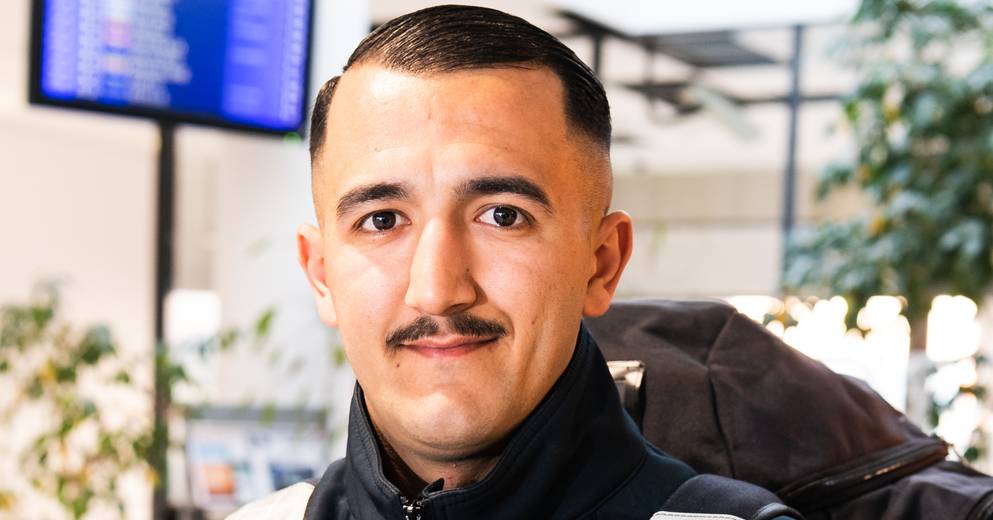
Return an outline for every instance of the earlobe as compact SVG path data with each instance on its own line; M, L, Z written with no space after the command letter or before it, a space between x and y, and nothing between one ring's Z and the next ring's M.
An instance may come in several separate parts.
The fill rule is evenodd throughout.
M633 228L630 216L623 211L616 211L606 216L601 222L597 235L596 249L594 253L595 266L591 277L588 281L586 299L584 303L583 314L588 317L596 317L606 312L610 304L624 269L631 255L633 244Z
M337 319L330 290L327 285L323 241L320 230L314 226L305 224L300 226L297 231L298 261L312 289L320 318L322 322L331 327L337 327Z

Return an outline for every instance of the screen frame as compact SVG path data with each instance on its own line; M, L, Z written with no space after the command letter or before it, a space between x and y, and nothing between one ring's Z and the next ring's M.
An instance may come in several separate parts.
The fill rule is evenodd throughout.
M304 43L305 47L300 124L296 129L281 130L245 123L230 121L220 117L156 108L131 106L115 107L97 102L84 100L68 100L54 99L45 95L41 88L41 72L43 27L45 7L47 0L32 0L31 15L28 102L34 105L73 109L89 112L141 118L169 124L190 124L274 136L291 136L306 137L311 90L311 72L314 37L313 33L314 27L315 6L319 0L308 0L307 36Z

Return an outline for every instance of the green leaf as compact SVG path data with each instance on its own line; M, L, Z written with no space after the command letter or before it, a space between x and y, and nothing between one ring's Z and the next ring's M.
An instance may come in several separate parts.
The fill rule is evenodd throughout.
M77 426L78 422L74 415L64 415L61 419L59 427L57 431L60 438L63 438L67 436L69 432L73 430Z
M43 395L44 389L42 381L39 377L33 377L29 382L25 388L25 393L29 398L34 399L39 399Z
M129 373L124 370L120 370L114 377L114 382L122 384L131 384L131 377Z
M112 342L110 331L106 326L97 326L89 329L85 335L79 346L79 358L82 363L92 365L98 363L104 356L115 353L115 348Z
M277 409L274 404L265 404L260 411L260 422L267 425L272 424L275 420L277 413Z
M341 346L335 345L332 348L334 364L335 368L339 368L343 366L347 363L347 358L346 354L344 350Z
M228 350L239 340L241 332L236 329L229 329L221 332L218 336L220 343L219 347L222 352Z
M266 338L269 333L277 310L273 307L270 307L263 312L256 321L254 328L254 333L257 341Z
M55 316L55 309L48 305L32 306L30 309L31 318L35 326L39 331L44 330Z
M97 413L97 409L95 403L90 400L85 400L83 403L83 416L84 418L93 416Z
M166 374L167 378L166 380L170 385L180 382L188 382L189 379L184 367L175 363L169 367Z
M820 200L824 200L830 193L833 190L846 185L851 182L854 174L854 168L849 164L840 164L836 163L829 166L822 172L817 188L816 196Z
M967 462L972 463L976 462L980 457L982 452L978 446L970 446L963 452L963 457Z
M77 372L75 366L71 365L59 365L54 367L55 380L60 383L73 383L76 379Z

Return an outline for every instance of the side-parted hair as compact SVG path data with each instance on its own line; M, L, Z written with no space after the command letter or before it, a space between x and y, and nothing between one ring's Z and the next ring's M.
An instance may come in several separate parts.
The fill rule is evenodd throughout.
M420 10L393 19L377 28L359 43L343 69L343 73L356 64L374 62L394 70L415 74L497 67L529 66L546 67L556 74L563 86L566 117L568 122L609 153L611 136L610 110L604 88L591 69L578 58L574 52L553 36L523 19L497 10L475 6L443 5ZM318 157L325 139L328 112L339 76L335 76L324 84L317 96L311 118L310 139L310 153L312 163Z

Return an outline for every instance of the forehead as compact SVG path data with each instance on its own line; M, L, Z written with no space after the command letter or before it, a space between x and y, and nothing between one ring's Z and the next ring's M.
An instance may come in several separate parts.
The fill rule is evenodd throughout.
M565 115L562 86L557 76L548 69L515 67L483 69L413 75L370 64L351 68L338 83L329 112L327 132L321 156L313 168L321 170L323 188L337 194L355 184L385 176L414 180L421 174L455 171L489 173L510 170L518 174L553 175L568 163L573 150Z

